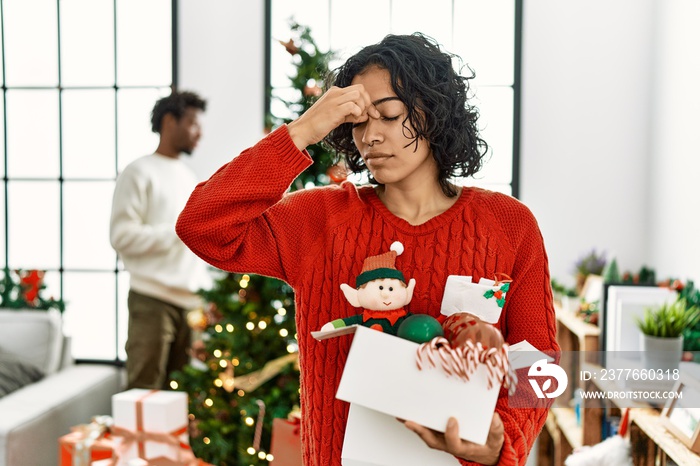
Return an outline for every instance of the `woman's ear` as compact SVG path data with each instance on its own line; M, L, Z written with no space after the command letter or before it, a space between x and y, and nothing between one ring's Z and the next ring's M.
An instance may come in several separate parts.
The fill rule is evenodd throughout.
M360 302L359 304L358 290L352 287L347 284L341 284L340 287L344 294L348 302L354 307L361 307Z

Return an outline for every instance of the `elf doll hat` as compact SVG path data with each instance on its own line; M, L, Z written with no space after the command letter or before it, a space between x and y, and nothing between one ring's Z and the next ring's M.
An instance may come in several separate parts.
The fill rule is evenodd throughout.
M405 283L406 282L403 273L395 268L395 260L397 256L402 254L404 250L404 245L400 242L396 241L390 245L390 251L379 255L367 257L363 264L363 269L356 279L356 288L359 288L366 283L376 279L391 278L397 279Z

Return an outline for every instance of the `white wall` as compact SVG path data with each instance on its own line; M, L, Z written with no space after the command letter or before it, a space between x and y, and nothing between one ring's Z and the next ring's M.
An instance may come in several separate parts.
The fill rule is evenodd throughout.
M652 69L653 0L593 0L587 1L525 0L523 35L521 158L521 199L532 209L540 224L548 251L552 276L573 283L572 267L575 260L593 247L616 256L621 269L638 270L641 265L649 263L649 181Z
M653 93L655 100L655 134L651 169L653 194L651 202L652 221L650 227L650 257L660 275L695 279L696 286L700 284L700 196L698 189L700 174L700 69L700 27L700 3L696 0L658 0L659 53L653 67L657 78Z
M672 275L700 281L700 196L693 187L700 174L700 101L698 44L700 40L700 3L695 0L524 0L521 167L521 197L537 217L545 239L553 277L573 283L570 273L573 261L593 247L615 255L622 270L638 270L643 264L656 268L660 279ZM180 1L180 86L198 91L209 99L204 138L191 162L201 179L209 176L214 170L261 137L263 117L264 2L232 2L228 0Z
M199 92L209 103L203 119L203 136L199 146L188 161L200 179L206 179L222 165L259 140L263 136L264 116L264 1L200 0L180 0L178 4L179 14L179 55L178 60L179 88Z

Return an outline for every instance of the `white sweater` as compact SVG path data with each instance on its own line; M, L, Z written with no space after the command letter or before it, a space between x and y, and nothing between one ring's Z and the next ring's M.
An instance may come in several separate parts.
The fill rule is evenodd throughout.
M211 288L212 280L205 264L185 246L175 233L175 223L197 182L195 175L187 165L180 160L156 153L139 158L129 164L117 178L113 199L110 227L110 242L120 256L126 269L130 274L130 286L134 291L187 308L201 306L201 300L194 292L201 288Z

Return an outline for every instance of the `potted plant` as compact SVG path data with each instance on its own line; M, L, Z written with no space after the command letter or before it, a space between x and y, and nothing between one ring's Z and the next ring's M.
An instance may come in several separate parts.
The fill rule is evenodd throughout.
M607 261L604 253L599 253L594 249L575 262L574 273L576 280L576 292L580 295L583 289L584 284L588 275L601 275L605 267Z
M647 369L677 369L682 356L683 342L683 334L685 330L694 326L700 321L700 307L693 305L689 305L686 299L680 298L671 303L666 303L656 308L646 308L642 318L636 320L641 333L641 341L642 359Z

